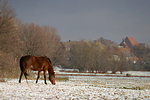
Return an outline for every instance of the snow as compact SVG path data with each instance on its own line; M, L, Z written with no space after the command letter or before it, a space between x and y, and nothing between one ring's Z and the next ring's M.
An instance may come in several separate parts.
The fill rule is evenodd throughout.
M115 73L117 74L112 74L111 72L113 71L108 71L108 73L103 74L105 73L85 73L71 72L63 72L55 71L56 74L67 75L79 75L83 76L81 75L88 76L92 75L97 76L117 76L115 75L120 76L126 76L126 74L130 74L132 76L137 76L146 77L150 77L150 71L124 71L121 75L119 71L117 72Z
M150 71L124 71L123 74L126 75L127 73L134 76L150 76Z
M49 81L47 85L45 85L43 80L39 80L38 84L35 84L35 80L28 80L29 84L26 83L26 80L22 80L22 83L18 83L17 79L10 80L6 82L0 82L0 99L7 99L5 100L13 99L24 100L28 99L37 100L55 100L59 99L64 100L64 99L69 100L76 100L80 99L81 100L92 99L98 100L96 99L103 100L107 99L112 100L117 99L121 100L125 100L125 99L129 100L136 99L140 100L142 99L146 100L150 100L150 78L143 78L131 77L133 78L127 77L128 78L122 77L107 77L89 76L68 76L69 80L70 81L62 81L60 82L56 81L56 85L52 85ZM144 86L148 86L149 88L146 87L140 90L130 89L125 89L121 87L137 87L137 86L141 87Z

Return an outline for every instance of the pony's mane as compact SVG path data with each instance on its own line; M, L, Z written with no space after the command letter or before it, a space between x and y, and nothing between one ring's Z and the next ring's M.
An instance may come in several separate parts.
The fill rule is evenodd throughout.
M51 59L47 57L47 58L51 64L52 64L51 60L49 60Z
M48 62L52 63L50 59L50 57L49 59L46 55L42 55L41 57L45 57L50 61Z

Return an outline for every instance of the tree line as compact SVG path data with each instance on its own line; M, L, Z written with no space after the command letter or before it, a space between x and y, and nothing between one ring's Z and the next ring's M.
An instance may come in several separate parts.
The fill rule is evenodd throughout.
M127 60L126 61L127 54L124 52L119 51L119 48L115 45L110 44L113 42L105 41L105 45L104 45L98 40L96 41L86 41L84 40L76 42L72 42L72 44L70 52L70 56L69 60L71 65L71 67L78 69L81 71L98 72L105 72L110 70L111 71L114 73L117 71L123 71L130 70L131 64L131 59Z
M138 57L139 58L136 64L135 62L132 67L134 70L139 70L150 71L150 48L147 46L141 45L138 45L134 46L131 50L132 55Z
M117 73L115 72L120 71L121 73L124 71L150 71L150 48L146 46L142 45L137 45L132 48L131 48L130 52L124 51L126 52L121 51L119 47L113 42L102 37L94 41L88 41L82 40L77 42L75 41L72 42L71 45L69 60L70 64L70 68L75 68L80 70L80 71L99 72L103 72L112 71L112 73ZM135 63L134 58L138 59L137 60Z

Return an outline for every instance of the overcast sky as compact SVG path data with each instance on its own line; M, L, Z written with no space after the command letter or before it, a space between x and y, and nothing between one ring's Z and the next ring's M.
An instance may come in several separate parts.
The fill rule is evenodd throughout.
M52 26L56 28L60 36L62 41L75 40L79 40L83 39L88 40L94 40L104 36L105 39L109 39L117 43L121 43L122 39L128 36L134 37L137 42L142 43L150 44L150 0L8 0L8 4L9 2L15 10L18 15L16 16L19 18L24 22L33 23L41 25L47 25Z

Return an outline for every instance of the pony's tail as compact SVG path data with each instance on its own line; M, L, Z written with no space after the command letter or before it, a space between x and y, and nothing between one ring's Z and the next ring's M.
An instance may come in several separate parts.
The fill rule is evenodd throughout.
M20 62L20 68L21 72L24 72L25 68L24 70L23 62L25 58L26 57L21 57ZM24 74L26 76L28 76L29 75L29 73L28 75L26 71Z

